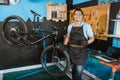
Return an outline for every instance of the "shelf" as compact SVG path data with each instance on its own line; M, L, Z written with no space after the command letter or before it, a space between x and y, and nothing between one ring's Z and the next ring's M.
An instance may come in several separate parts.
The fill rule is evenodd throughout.
M113 28L117 30L114 30L114 35L113 36L120 38L120 19L112 19L110 20L115 21L115 25L113 26L116 28ZM118 36L118 34L119 34L119 35Z
M67 13L67 11L58 11L62 13Z
M111 37L120 38L120 34L112 35L114 34L105 34L102 36Z
M111 21L120 21L120 19L111 19Z

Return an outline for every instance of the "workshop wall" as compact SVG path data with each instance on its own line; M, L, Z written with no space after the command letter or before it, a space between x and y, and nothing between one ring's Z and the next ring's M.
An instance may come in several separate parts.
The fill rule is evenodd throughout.
M66 3L66 0L19 0L21 1L17 4L13 4L11 3L8 5L0 5L0 22L1 22L7 17L11 15L17 15L24 19L26 21L29 17L32 21L33 17L33 16L30 12L30 10L33 10L40 14L41 16L46 17L46 3L51 2L53 2L57 4L58 3L62 3L62 4Z
M99 50L103 52L107 52L106 51L109 46L113 46L114 43L112 42L114 41L113 38L109 37L107 38L109 39L105 40L95 39L94 43L90 45L89 44L89 48L96 49L94 50ZM116 0L112 0L114 1L111 3L111 8L110 13L109 17L110 15L109 19L109 23L108 34L113 34L114 27L114 23L115 22L111 21L111 19L115 19L116 15L116 13L119 7L120 6L118 6L120 2L118 1L117 3ZM79 8L89 7L92 6L99 5L99 1L101 0L93 0L89 1L81 3L74 3L73 1L73 6L69 9L72 10L76 8L76 7ZM112 6L115 6L113 5L117 5L117 6L113 8ZM108 3L107 1L106 3ZM105 4L104 2L103 4ZM115 8L116 10L114 10Z
M90 46L89 44L89 48L93 49L97 51L103 52L107 54L107 51L109 48L110 47L114 49L117 49L118 51L118 52L113 52L112 50L108 50L111 51L112 55L112 57L116 58L117 60L119 56L119 51L120 50L119 45L120 47L119 42L120 40L118 38L108 37L108 39L106 40L95 39L95 40ZM119 7L120 9L120 2L115 2L117 1L110 3L109 22L108 30L108 34L114 34L115 26L114 20L113 22L111 19L116 19L116 15L118 12ZM98 0L92 0L90 1L86 1L88 2L73 5L70 9L71 10L75 9L77 6L77 8L81 8L93 6L98 5ZM116 43L117 41L117 45ZM116 55L118 56L115 56Z

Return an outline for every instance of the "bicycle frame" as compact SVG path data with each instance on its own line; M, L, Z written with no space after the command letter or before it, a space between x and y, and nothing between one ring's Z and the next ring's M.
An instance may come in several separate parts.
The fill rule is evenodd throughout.
M44 31L38 31L41 32L47 32L51 33L47 35L42 37L42 38L39 39L33 42L29 42L29 40L23 38L19 33L15 32L15 34L19 36L19 37L23 39L23 43L21 44L26 45L32 45L37 43L50 37L50 36L54 36L54 37L53 45L55 46L57 42L58 30L52 31L54 32L46 31L42 30ZM12 39L18 43L20 42L18 42L11 37L11 39ZM22 33L25 34L29 34L27 33ZM31 35L31 34L30 33L30 35Z
M50 37L50 36L54 36L54 40L53 43L54 41L53 45L57 44L56 43L57 38L58 34L58 31L57 30L53 32L52 33L45 36L41 38L36 41L30 43L30 45L35 44L37 43ZM43 30L42 32L44 32Z

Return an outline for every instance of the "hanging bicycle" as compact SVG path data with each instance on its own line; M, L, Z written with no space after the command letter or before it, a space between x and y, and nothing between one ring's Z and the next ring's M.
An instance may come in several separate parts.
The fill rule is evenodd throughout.
M52 44L47 46L42 52L41 55L40 60L41 58L41 63L43 67L49 74L57 76L61 76L65 74L69 69L70 65L70 61L68 53L67 54L66 50L61 50L61 48L58 44L58 41L59 29L56 28L58 27L53 27L54 31L50 32L52 31L45 31L44 29L40 28L37 32L36 34L35 31L37 29L33 29L32 33L30 33L28 28L24 20L21 18L17 16L9 16L9 17L5 19L3 24L2 31L2 35L4 40L7 44L15 46L26 45L32 45L44 40L52 36L54 38ZM49 33L48 34L42 37L38 37L40 38L34 41L31 41L30 38L34 38L37 35L41 35L42 31L43 32ZM41 16L35 12L31 10L31 11L34 15L34 19L33 21L35 20L36 16ZM59 70L55 71L57 70L53 70L49 67L56 67L54 68ZM34 23L34 27L32 28L36 28Z

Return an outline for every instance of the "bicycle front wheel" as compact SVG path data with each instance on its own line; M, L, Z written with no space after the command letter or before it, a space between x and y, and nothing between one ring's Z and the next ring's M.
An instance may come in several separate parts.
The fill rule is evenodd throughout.
M50 75L59 76L65 75L66 73L69 69L70 65L70 61L68 53L66 51L62 51L59 46L55 46L55 47L52 45L49 46L42 51L41 56L41 63L46 72L48 72Z

